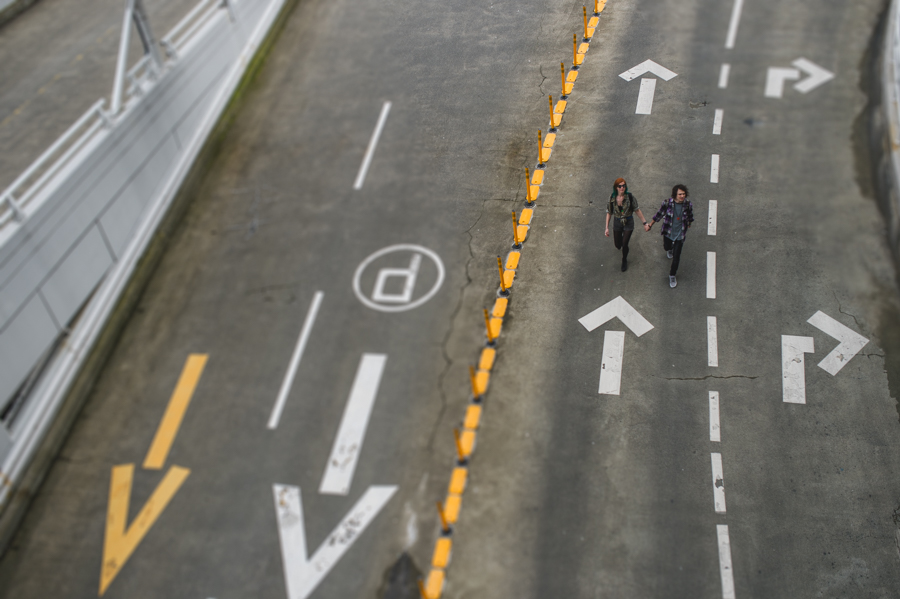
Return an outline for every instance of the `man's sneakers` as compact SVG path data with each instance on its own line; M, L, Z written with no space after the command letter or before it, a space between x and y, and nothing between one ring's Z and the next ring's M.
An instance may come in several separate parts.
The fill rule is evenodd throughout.
M669 278L669 283L671 288L675 288L677 284L676 278L674 275L670 275Z
M670 250L669 250L665 253L667 254L667 258L672 259L673 257L673 252Z

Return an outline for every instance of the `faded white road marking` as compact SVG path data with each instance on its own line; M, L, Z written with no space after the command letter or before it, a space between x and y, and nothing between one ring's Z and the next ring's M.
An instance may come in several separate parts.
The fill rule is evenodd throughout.
M713 129L713 135L720 135L721 133L724 115L724 109L716 109L715 113Z
M709 411L710 433L710 441L717 442L721 442L720 429L719 402L719 392L715 391L709 391Z
M392 102L386 101L383 106L375 129L369 143L362 163L356 179L354 183L354 189L358 190L362 188L370 163L390 110Z
M276 515L283 562L285 581L288 599L304 599L310 595L382 510L397 490L397 486L371 486L323 542L312 556L308 557L300 487L275 484L273 488Z
M793 80L798 80L800 77L800 70L792 68L770 67L767 72L765 92L765 97L772 98L782 98L786 81Z
M287 371L268 422L268 429L273 430L277 427L296 374L297 369L309 338L315 320L324 295L322 291L316 291L304 323Z
M319 490L320 494L345 495L349 493L354 473L361 451L366 431L387 359L387 354L363 354L354 381Z
M641 81L640 90L635 114L639 114L648 115L652 113L652 107L654 99L655 89L657 80L652 78L642 78Z
M708 338L708 365L711 367L718 367L718 357L717 334L717 322L716 317L708 316L707 320Z
M741 17L744 0L735 0L732 12L725 44L726 49L733 49L735 46L736 38Z
M867 344L869 340L821 311L817 311L807 322L839 341L839 345L832 350L817 366L834 376Z
M814 352L814 339L809 337L782 335L782 368L783 390L783 402L802 404L806 404L805 383L805 363L804 354Z
M706 297L709 299L716 299L716 252L707 252L707 286Z
M711 453L712 476L714 495L714 505L716 514L726 514L726 509L725 498L724 479L722 457L720 453Z
M731 65L727 63L723 63L720 68L720 71L718 83L718 87L721 89L726 89L728 85Z
M719 557L720 573L722 585L722 595L723 599L735 599L734 579L732 566L731 547L729 533L727 525L717 525L717 530Z
M709 203L708 220L708 235L716 236L717 228L717 201L712 199Z
M639 337L653 329L653 325L648 321L623 298L619 296L579 319L579 321L588 331L592 331L616 317Z
M711 160L710 183L719 183L719 170L720 156L717 154L713 154Z
M625 331L604 331L604 338L603 351L598 394L620 395L621 379L624 348Z

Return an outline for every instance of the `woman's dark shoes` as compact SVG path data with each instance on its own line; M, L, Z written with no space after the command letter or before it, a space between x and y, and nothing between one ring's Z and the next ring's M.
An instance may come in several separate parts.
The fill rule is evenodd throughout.
M621 268L622 272L628 271L627 270L628 266L627 261L627 259L623 257Z

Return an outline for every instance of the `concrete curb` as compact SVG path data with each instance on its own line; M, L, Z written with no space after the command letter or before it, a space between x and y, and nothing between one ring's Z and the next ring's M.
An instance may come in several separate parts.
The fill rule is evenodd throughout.
M6 551L17 529L67 437L76 418L88 397L169 243L204 179L210 165L219 153L226 134L240 107L244 93L262 67L268 54L289 16L300 0L286 0L236 83L221 112L211 126L193 161L184 167L185 173L177 189L159 217L159 221L108 308L101 307L97 310L105 313L96 333L83 333L82 337L93 337L74 359L76 363L69 369L73 379L60 391L65 394L57 409L50 415L51 421L17 479L1 481L11 488L0 514L0 557Z

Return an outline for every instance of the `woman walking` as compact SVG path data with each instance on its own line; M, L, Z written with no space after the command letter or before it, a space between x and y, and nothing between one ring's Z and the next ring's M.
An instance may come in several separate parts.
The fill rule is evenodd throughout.
M686 185L678 184L673 187L671 197L665 200L647 228L648 232L659 219L663 220L661 233L663 237L664 247L668 258L673 260L669 275L670 288L677 286L676 275L687 230L694 221L691 202L686 200L689 194Z
M637 213L643 224L645 231L649 231L649 226L639 207L636 198L628 191L626 182L623 178L619 178L614 182L613 191L609 199L606 217L605 237L609 237L610 233L609 228L610 219L613 218L613 236L615 247L622 251L622 262L621 269L624 273L627 269L627 258L629 251L629 242L634 229L634 219L633 214Z

